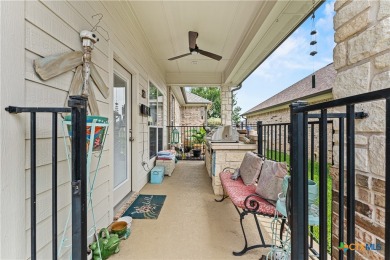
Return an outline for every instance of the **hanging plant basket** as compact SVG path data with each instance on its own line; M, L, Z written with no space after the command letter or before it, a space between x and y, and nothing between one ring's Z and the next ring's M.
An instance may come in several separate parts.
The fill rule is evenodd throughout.
M86 144L87 151L89 150L89 146L92 139L93 145L92 151L101 151L103 148L104 140L105 136L108 126L108 118L99 116L87 116L86 136L86 140L87 140ZM70 139L72 136L72 131L71 116L69 115L70 116L65 116L64 120L67 125L67 128ZM93 134L90 133L93 131Z

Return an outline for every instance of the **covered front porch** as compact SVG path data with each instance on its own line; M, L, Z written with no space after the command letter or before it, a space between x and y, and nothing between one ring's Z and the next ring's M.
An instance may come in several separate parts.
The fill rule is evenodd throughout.
M139 192L142 194L167 195L164 205L157 220L133 220L132 227L132 232L129 238L121 242L120 252L112 257L112 259L242 259L257 259L268 253L269 248L260 248L249 251L241 257L234 256L231 251L240 251L244 245L244 241L240 225L239 217L231 201L227 199L220 203L214 201L220 196L215 196L211 185L211 181L203 161L179 161L171 177L165 177L161 185L148 184ZM260 239L252 215L245 217L244 225L249 243L258 243ZM271 218L259 217L266 243L271 243L270 226Z

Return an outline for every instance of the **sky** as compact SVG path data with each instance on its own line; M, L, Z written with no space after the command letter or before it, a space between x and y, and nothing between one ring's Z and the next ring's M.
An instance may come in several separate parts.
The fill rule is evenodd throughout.
M334 40L333 20L334 12L333 10L334 0L327 0L315 13L315 28L317 32L316 38L317 42L317 49L318 54L313 57L308 54L314 49L310 44L312 37L310 33L312 29L312 20L310 17L277 49L243 82L241 89L236 92L237 96L237 105L242 108L241 113L245 112L276 94L319 69L327 65L333 61L333 49L335 45Z

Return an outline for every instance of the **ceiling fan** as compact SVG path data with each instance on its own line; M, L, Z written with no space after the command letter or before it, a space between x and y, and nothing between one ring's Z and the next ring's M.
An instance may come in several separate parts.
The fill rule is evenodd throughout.
M175 60L192 54L196 54L198 53L200 54L219 61L220 59L221 61L222 57L216 54L212 53L199 49L196 43L196 40L199 34L197 32L189 31L188 36L189 34L189 48L190 52L185 54L170 58L167 60Z

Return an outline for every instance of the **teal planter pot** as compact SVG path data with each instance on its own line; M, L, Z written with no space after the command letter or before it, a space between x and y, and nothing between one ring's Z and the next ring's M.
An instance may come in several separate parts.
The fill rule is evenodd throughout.
M318 187L317 183L311 180L308 180L308 205L314 204L318 198ZM290 178L292 177L290 176L285 176L283 181L282 188L283 194L285 198L286 196L287 190Z

